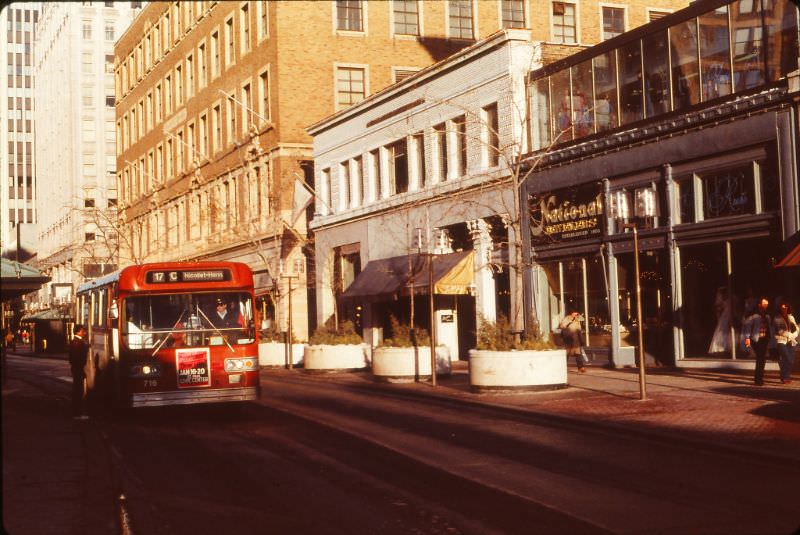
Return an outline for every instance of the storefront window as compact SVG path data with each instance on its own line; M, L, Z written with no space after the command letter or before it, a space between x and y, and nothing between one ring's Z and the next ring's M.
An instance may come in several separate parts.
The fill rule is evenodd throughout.
M728 25L728 6L723 6L699 17L699 28L701 64L702 97L704 101L731 94L730 51L730 45Z
M615 51L610 51L593 59L595 87L595 111L597 130L599 132L615 128L620 124L617 109L617 79L616 56Z
M554 141L556 144L572 140L572 110L570 94L570 70L566 69L551 76L552 109L554 120Z
M692 19L670 28L670 44L672 51L673 106L676 111L696 104L700 102L700 86L698 56L697 29L697 19Z
M758 168L761 186L761 212L779 211L781 207L781 202L780 179L776 163L778 158L775 146L771 145L768 149L767 157L765 160L758 162Z
M573 118L574 130L574 134L576 138L583 137L594 133L594 114L592 108L592 103L594 99L592 79L592 65L591 61L586 61L572 67Z
M620 102L622 113L622 124L628 124L643 119L643 112L642 91L643 93L641 62L641 42L637 40L620 48Z
M672 338L672 310L668 256L665 250L643 251L639 254L642 313L644 320L644 343L647 352L655 356L658 361L665 364L671 363L673 359ZM638 344L638 331L639 325L636 308L636 294L635 261L633 253L617 255L619 294L620 332L620 346L634 346Z
M745 214L755 212L755 202L753 172L753 163L700 175L703 194L703 207L704 219L708 219Z
M678 203L678 219L677 223L681 224L686 223L691 223L695 222L695 207L694 184L694 176L689 176L677 180L676 184Z
M684 357L706 358L710 356L727 358L731 356L731 336L730 332L731 314L731 305L728 295L727 262L726 248L724 243L715 243L684 247L680 249L682 288L682 302L681 313L684 350Z
M763 84L765 80L764 51L762 40L762 27L760 1L756 0L740 0L731 5L731 32L733 47L733 73L735 91L742 91Z
M587 345L595 347L609 347L611 329L607 295L607 276L602 255L594 255L586 258L576 258L563 261L543 264L541 271L544 276L539 279L540 294L538 300L540 304L543 322L543 330L552 333L558 333L561 320L570 311L575 310L585 317L583 327Z
M644 60L645 112L647 117L663 114L670 111L670 96L668 47L667 32L663 31L645 37L643 41Z

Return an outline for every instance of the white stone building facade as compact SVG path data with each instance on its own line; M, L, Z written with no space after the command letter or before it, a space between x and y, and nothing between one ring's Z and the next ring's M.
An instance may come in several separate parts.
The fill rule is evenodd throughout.
M466 297L437 296L436 309L456 318L461 358L465 358L463 338L469 336L480 316L493 321L502 312L517 326L521 325L521 285L515 269L518 220L513 182L507 179L520 173L516 157L527 152L525 74L540 66L540 44L531 41L529 30L504 30L309 128L314 139L316 214L311 224L315 234L318 321L322 323L333 316L338 294L345 292L354 275L372 261L423 252L474 251L474 275ZM395 314L393 303L379 303L380 299L365 299L343 306L340 296L340 317L355 313L366 340L376 346L382 338L387 312ZM417 311L427 309L427 297L417 298ZM423 311L420 326L428 327Z
M114 44L140 10L142 2L54 2L43 4L34 45L35 109L35 156L37 164L38 198L38 263L53 280L43 289L42 302L51 304L69 302L74 287L84 280L115 269L117 261L116 211L117 201L115 123Z

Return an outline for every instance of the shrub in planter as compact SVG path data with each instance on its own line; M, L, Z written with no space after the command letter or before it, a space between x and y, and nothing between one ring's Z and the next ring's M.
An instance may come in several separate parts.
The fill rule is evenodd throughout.
M363 341L361 336L355 331L355 327L352 321L341 322L337 330L333 318L330 318L323 326L316 329L309 341L309 345L330 345L353 344L361 344Z
M511 325L508 319L501 314L496 321L489 321L482 317L480 319L480 324L477 331L477 338L476 349L481 350L504 351L543 350L556 349L557 347L550 341L539 338L525 339L517 340L516 336L512 333Z
M390 322L392 337L383 340L382 347L403 347L426 346L430 346L430 337L428 333L425 329L416 328L412 334L410 326L405 324L401 324L394 315L390 315Z
M259 341L259 365L268 367L273 366L284 366L286 362L285 334L279 330L274 322L270 327L261 330ZM300 365L303 361L304 347L295 336L292 336L291 352L293 365Z

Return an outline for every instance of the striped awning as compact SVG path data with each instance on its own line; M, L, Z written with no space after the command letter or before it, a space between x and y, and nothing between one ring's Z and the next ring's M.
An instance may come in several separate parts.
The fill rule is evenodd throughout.
M800 244L797 244L782 260L775 265L775 267L796 267L800 266Z

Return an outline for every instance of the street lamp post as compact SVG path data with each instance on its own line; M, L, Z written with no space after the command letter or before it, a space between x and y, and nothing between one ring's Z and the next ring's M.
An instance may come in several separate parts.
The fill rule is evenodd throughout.
M611 194L610 215L615 221L621 230L632 229L634 252L634 261L636 285L636 304L638 328L638 356L640 400L646 400L646 378L644 344L644 321L642 313L638 231L640 223L643 228L648 228L652 218L658 215L656 193L655 188L642 188L635 191L636 201L634 208L634 217L642 222L628 221L630 217L630 209L629 192L622 189Z

